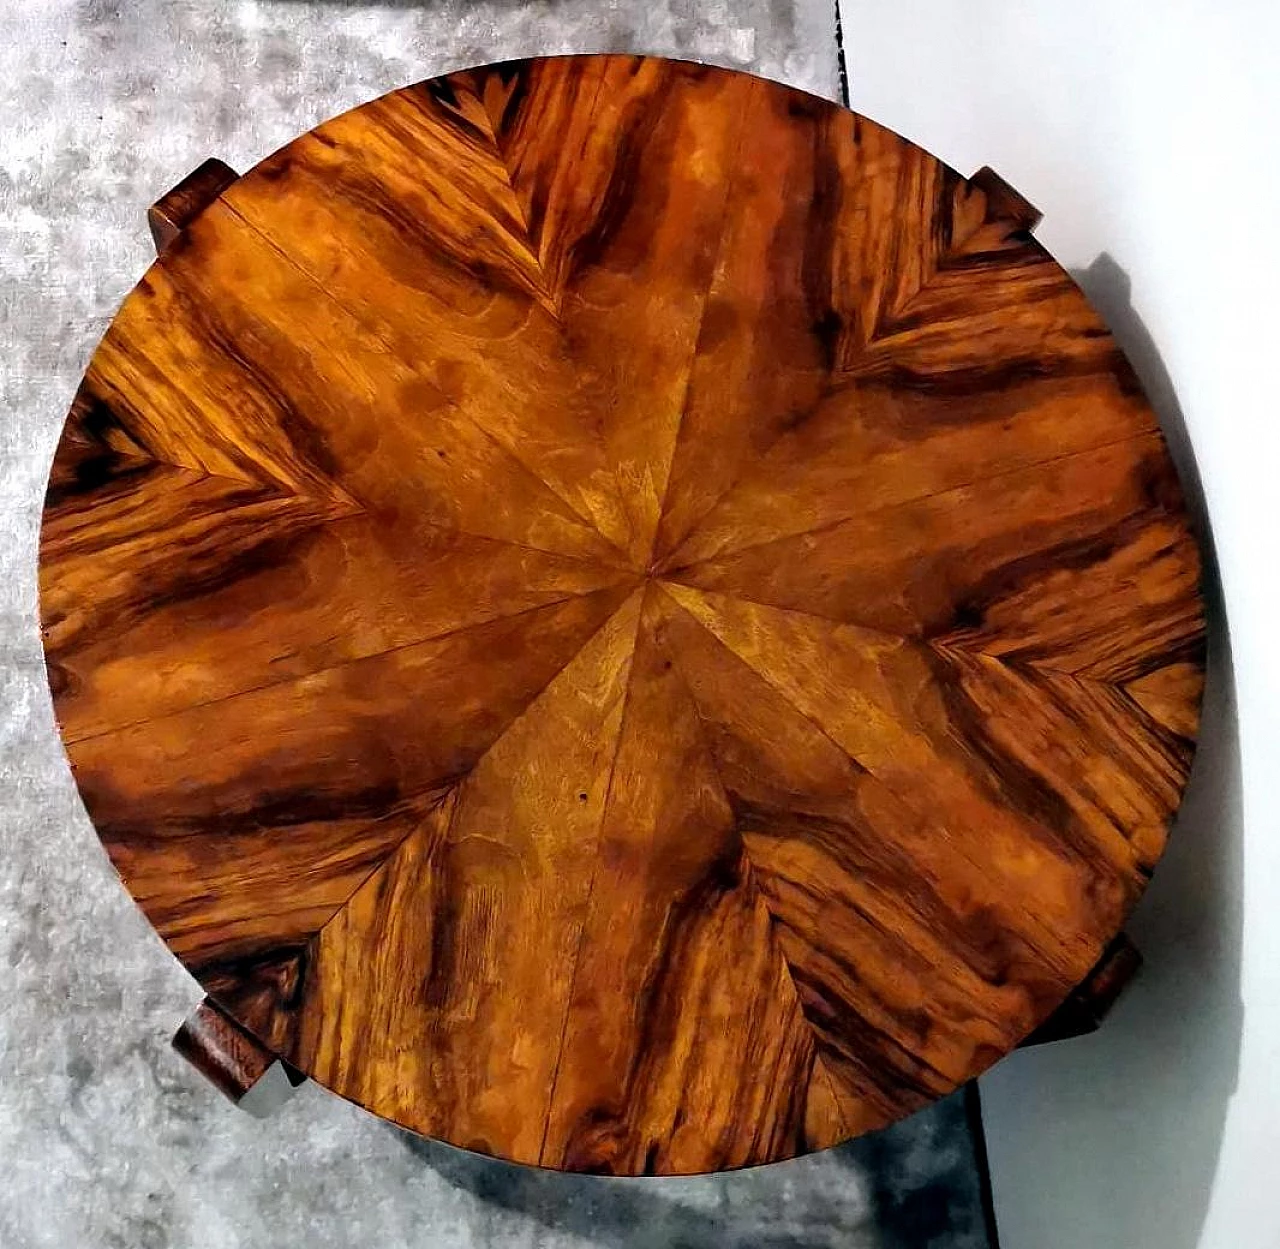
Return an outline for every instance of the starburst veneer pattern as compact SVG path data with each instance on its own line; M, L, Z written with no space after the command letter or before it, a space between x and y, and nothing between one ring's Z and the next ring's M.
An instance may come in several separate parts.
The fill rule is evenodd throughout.
M786 1158L886 1124L975 1076L1037 1026L1088 972L1150 878L1185 784L1196 731L1204 640L1196 552L1157 422L1107 331L1068 276L1029 234L1036 216L994 178L965 179L885 129L831 104L750 76L658 59L543 59L454 75L394 93L318 127L227 187L172 243L125 302L90 364L53 465L41 543L42 617L58 719L87 809L123 880L167 943L228 1013L303 1073L402 1126L523 1163L614 1173L693 1173Z

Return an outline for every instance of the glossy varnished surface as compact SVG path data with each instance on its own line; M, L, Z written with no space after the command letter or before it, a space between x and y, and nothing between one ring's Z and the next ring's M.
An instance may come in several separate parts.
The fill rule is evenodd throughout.
M1035 216L994 179L966 181L892 134L832 105L744 75L655 60L580 57L496 67L409 88L323 125L233 184L179 236L123 306L92 362L53 464L42 539L42 609L56 710L85 802L114 863L162 936L222 1006L270 1048L329 1088L411 1128L523 1163L620 1173L686 1173L781 1159L887 1123L975 1075L1029 1034L1090 971L1151 875L1186 779L1196 733L1203 647L1197 556L1157 423L1111 339L1076 287L1027 232Z

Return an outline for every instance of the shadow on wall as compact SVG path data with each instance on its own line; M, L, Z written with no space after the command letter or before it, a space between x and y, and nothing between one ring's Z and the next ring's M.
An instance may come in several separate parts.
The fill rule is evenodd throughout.
M1229 1101L1235 1091L1243 1015L1240 993L1243 867L1240 762L1230 641L1204 496L1178 401L1154 343L1131 305L1129 276L1107 253L1075 276L1127 352L1160 418L1206 553L1204 588L1210 629L1209 672L1196 765L1164 860L1128 928L1147 962L1102 1029L1093 1036L1014 1054L982 1080L997 1209L1002 1235L1018 1249L1196 1248L1207 1212ZM1038 1194L1036 1209L1002 1210L1001 1181L1013 1192Z
M987 1234L978 1164L962 1092L886 1130L808 1158L720 1175L673 1179L605 1179L516 1166L401 1132L406 1147L455 1187L496 1208L527 1216L551 1231L609 1249L996 1249Z

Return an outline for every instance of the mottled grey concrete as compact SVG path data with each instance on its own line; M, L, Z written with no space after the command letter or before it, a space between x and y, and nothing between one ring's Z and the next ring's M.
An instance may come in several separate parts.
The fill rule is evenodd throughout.
M243 169L315 122L392 87L464 64L538 52L631 49L683 54L754 69L831 96L837 88L830 0L596 0L309 4L291 0L0 0L0 775L0 1249L139 1249L322 1246L715 1246L976 1247L986 1244L979 1228L972 1154L957 1104L948 1104L890 1134L796 1164L699 1181L614 1183L528 1173L408 1138L311 1085L265 1124L234 1111L168 1052L167 1038L200 993L133 908L92 834L59 746L43 675L36 623L35 542L45 475L65 409L97 337L150 258L143 207L208 154Z

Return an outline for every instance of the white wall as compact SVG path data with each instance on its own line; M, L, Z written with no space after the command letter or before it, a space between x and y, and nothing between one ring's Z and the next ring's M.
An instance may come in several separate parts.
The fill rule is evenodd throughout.
M1107 315L1149 385L1184 465L1189 435L1217 550L1232 645L1218 621L1201 755L1169 855L1131 927L1149 964L1102 1032L1088 1039L1016 1054L982 1081L998 1217L1004 1249L1276 1249L1280 1244L1280 564L1280 243L1280 5L1274 0L843 0L854 106L926 146L967 174L989 162L1047 215L1037 234L1081 279Z

